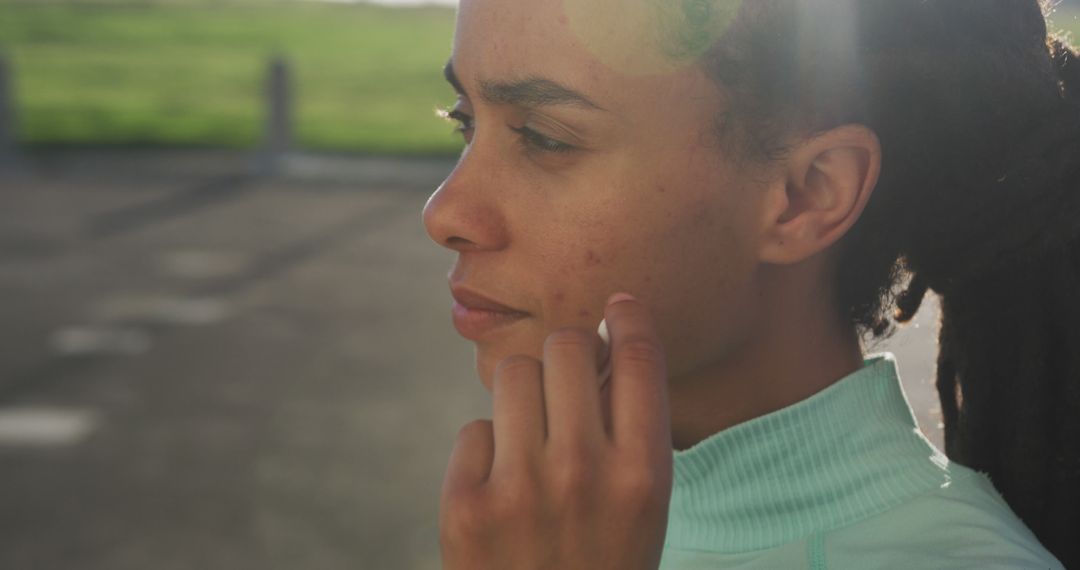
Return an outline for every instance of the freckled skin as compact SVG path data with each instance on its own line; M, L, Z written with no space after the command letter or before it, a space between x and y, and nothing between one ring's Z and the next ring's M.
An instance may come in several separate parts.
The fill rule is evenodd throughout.
M602 263L600 258L595 252L591 250L586 250L585 263L586 267L591 267L599 265Z
M600 61L562 24L561 0L506 2L498 0L462 0L452 60L467 93L478 94L480 80L504 80L526 76L544 76L583 92L611 114L554 109L547 111L554 119L588 125L596 135L586 141L592 148L558 156L522 150L520 136L505 125L522 123L519 109L491 105L475 95L463 103L475 122L471 140L454 171L428 200L423 219L433 240L459 253L451 275L470 287L533 316L502 330L498 337L476 343L477 368L481 381L490 389L495 366L504 358L518 353L540 358L545 337L563 325L596 329L607 296L624 290L643 300L652 313L665 349L671 381L725 356L727 348L753 328L752 272L756 262L753 239L759 204L752 199L755 178L733 167L707 131L722 107L719 89L696 65L656 74L624 73Z

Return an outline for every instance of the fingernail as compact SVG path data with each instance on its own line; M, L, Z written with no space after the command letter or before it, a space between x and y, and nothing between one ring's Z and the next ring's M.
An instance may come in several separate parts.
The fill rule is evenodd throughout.
M607 302L608 306L624 301L631 300L631 301L636 300L633 296L627 293L621 292L610 296Z
M606 319L603 319L598 326L597 332L602 341L602 345L600 348L600 354L598 357L598 376L601 387L605 384L611 373L610 350L610 335L607 328Z
M606 318L602 319L598 327L597 332L606 345L610 345L610 336L606 322Z

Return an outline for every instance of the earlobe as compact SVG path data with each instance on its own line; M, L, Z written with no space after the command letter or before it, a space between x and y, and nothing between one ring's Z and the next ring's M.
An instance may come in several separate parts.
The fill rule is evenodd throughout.
M854 224L862 212L877 182L881 161L880 143L875 133L860 125L845 125L805 141L791 152L787 160L787 176L770 189L772 193L766 205L765 225L759 255L760 261L777 264L792 264L813 256L837 242Z

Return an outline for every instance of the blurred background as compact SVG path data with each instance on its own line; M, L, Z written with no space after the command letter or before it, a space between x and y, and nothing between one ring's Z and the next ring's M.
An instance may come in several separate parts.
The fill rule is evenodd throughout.
M424 201L453 165L461 144L433 110L454 100L441 75L453 32L453 3L244 0L0 0L0 569L438 569L436 512L442 475L458 426L489 414L489 399L474 375L471 345L458 337L450 324L446 273L454 258L429 241L419 220ZM898 356L905 386L924 432L941 446L932 377L937 322L936 301L931 298L913 324L870 352L889 350ZM1054 25L1080 30L1077 1L1059 6Z

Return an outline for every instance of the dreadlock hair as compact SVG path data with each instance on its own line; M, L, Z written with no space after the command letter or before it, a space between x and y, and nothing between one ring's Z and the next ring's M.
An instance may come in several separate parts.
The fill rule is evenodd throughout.
M945 425L945 452L952 460L989 475L997 490L1042 543L1069 568L1080 565L1080 387L1080 58L1062 39L1048 36L1045 18L1051 6L1037 0L754 0L743 2L734 21L699 62L724 90L729 103L717 122L719 136L735 140L744 155L767 162L783 155L787 141L849 123L863 124L877 133L883 148L882 172L876 190L860 219L838 245L836 305L864 338L883 339L913 317L929 289L943 300L936 381Z

